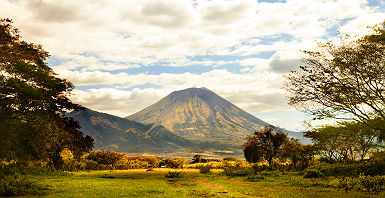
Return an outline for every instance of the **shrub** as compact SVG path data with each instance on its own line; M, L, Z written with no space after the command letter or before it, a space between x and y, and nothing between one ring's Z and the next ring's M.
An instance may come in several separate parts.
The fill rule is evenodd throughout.
M340 179L337 186L335 187L339 188L343 188L346 192L354 189L357 185L357 180L353 178L349 177L344 178Z
M2 176L0 180L0 196L16 196L28 194L35 194L46 188L33 182L29 180L24 176L22 176L16 173L16 174Z
M319 170L311 169L309 170L307 170L304 175L304 178L319 178L323 176L323 175Z
M264 179L264 176L263 175L255 174L256 175L252 175L248 176L246 180L252 182L256 182L260 181Z
M325 176L345 176L349 177L354 176L359 176L361 172L365 175L369 175L373 176L378 175L384 175L385 173L385 161L383 162L379 162L357 163L346 164L338 163L332 164L322 163L318 164L315 166L310 167L309 169L314 169L318 170Z
M239 161L239 160L233 157L227 157L223 158L223 161Z
M183 168L183 166L185 163L185 159L183 158L175 158L173 159L168 159L164 160L165 165L169 167L170 168Z
M181 172L174 172L170 171L164 176L167 178L181 178L182 176Z
M253 169L248 168L248 169L239 168L235 167L227 167L229 168L225 168L222 174L223 174L230 177L245 176L249 175L253 175L255 173Z
M360 175L358 178L358 182L361 186L361 190L367 192L371 194L378 194L383 190L385 183L385 178L380 176L368 176Z
M203 165L200 169L200 173L206 174L211 173L211 171L210 167L204 166Z

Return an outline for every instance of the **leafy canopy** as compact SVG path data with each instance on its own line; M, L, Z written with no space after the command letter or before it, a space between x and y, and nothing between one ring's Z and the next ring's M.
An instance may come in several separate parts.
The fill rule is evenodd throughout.
M68 97L71 91L74 87L71 83L63 79L58 78L45 62L49 54L43 50L41 45L37 45L21 40L18 29L14 28L10 19L0 19L0 149L0 159L40 160L49 159L56 168L60 159L60 151L67 148L78 154L90 150L93 145L93 140L90 136L85 137L78 129L80 128L79 124L71 118L65 117L65 111L81 108L80 106L71 102Z
M263 161L267 161L271 166L273 159L278 158L280 149L284 144L288 141L287 134L280 131L276 132L272 132L277 130L275 126L269 125L271 126L264 127L259 131L255 131L254 134L247 137L247 142L243 146L244 155L247 161L253 163Z
M287 78L285 89L292 94L289 98L289 104L310 114L320 119L326 118L353 119L365 123L374 120L382 121L380 128L385 129L385 110L385 23L372 27L372 33L358 39L350 40L349 37L342 38L341 44L337 45L330 43L319 43L320 51L305 51L307 57L304 61L305 65L301 67L301 71L295 71L285 77Z

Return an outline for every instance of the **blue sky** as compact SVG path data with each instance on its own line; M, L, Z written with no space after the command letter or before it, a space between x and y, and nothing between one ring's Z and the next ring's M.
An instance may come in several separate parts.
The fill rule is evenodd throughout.
M385 20L385 3L381 0L240 0L233 1L229 0L97 0L67 1L53 0L29 1L0 0L2 6L1 17L11 17L25 40L41 44L51 55L48 63L60 77L70 80L76 87L71 97L73 101L96 110L124 117L136 112L152 104L173 91L193 87L206 87L238 106L263 120L291 130L303 130L302 121L306 118L304 114L287 105L287 93L282 89L284 81L283 75L298 68L303 57L301 50L317 50L317 42L338 42L337 33L341 32L353 35L364 35L367 31L366 26L372 26Z

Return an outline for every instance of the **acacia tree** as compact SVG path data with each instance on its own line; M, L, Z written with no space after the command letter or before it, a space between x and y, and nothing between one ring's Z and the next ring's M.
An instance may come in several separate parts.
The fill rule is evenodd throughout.
M355 40L343 39L340 45L336 45L331 43L323 43L319 44L320 50L315 52L307 51L303 52L308 56L304 60L305 65L300 67L301 71L294 71L286 77L285 89L292 94L289 98L289 104L314 116L321 119L325 118L352 119L359 121L368 125L375 119L379 123L370 126L379 130L385 133L385 28L385 22L372 28L373 32L365 36Z
M311 138L313 140L314 146L318 148L320 154L328 158L328 160L343 160L341 161L355 160L358 156L362 161L366 157L370 150L375 149L380 147L377 137L378 137L378 131L366 125L359 122L342 122L335 126L325 125L305 132L305 137Z
M0 19L0 159L35 160L41 160L50 159L52 164L59 169L60 156L59 154L62 149L66 148L70 149L76 153L87 151L91 149L93 145L93 139L88 136L84 137L77 122L70 118L65 117L65 111L82 108L79 105L72 103L68 97L74 86L68 81L58 78L45 62L49 52L44 51L41 46L21 40L18 29L14 28L10 19Z
M259 131L255 131L254 134L247 137L247 142L243 146L244 155L247 161L251 163L254 163L262 161L267 161L271 167L273 159L278 158L280 148L288 141L287 134L280 131L274 126L270 125L271 126L264 127ZM276 133L273 131L278 131Z

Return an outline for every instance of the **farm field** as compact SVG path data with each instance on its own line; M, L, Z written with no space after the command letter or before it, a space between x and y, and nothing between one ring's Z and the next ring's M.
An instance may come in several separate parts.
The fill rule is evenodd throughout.
M361 192L355 191L346 192L342 189L316 186L311 184L318 184L324 182L330 182L331 179L305 179L297 173L276 173L266 175L262 178L252 181L246 177L229 177L221 174L222 170L211 170L211 174L201 174L198 169L166 169L162 168L149 171L144 169L103 171L94 171L74 172L62 175L53 175L31 176L31 179L43 185L46 189L35 195L20 196L23 197L124 197L347 197L351 198L358 197L384 197L384 193L376 196ZM166 178L165 176L169 171L174 172L180 172L181 178Z

